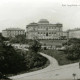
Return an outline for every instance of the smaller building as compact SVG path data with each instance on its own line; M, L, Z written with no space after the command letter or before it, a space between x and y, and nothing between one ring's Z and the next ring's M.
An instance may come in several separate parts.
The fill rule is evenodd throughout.
M80 29L78 28L74 28L76 29L72 29L68 30L68 35L67 33L68 37L69 38L80 38Z
M18 28L8 28L4 30L2 30L2 36L5 37L14 37L18 35L22 35L25 34L25 30Z

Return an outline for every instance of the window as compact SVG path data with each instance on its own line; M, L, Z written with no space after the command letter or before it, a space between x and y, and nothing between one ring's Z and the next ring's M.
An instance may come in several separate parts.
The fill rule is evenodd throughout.
M46 36L48 36L48 33L46 33Z
M48 28L46 28L46 31L48 31Z
M42 29L44 27L41 26L40 28Z
M53 33L56 34L56 32Z
M54 27L55 29L57 28L55 27Z

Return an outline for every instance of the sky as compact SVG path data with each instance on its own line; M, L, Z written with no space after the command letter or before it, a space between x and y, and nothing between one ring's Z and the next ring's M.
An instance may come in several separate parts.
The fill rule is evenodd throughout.
M46 19L51 23L55 24L58 23L62 23L63 25L63 29L64 31L70 29L76 28L80 28L80 0L0 0L0 32L5 29L8 28L21 28L26 30L26 25L27 25L32 22L37 22L41 19Z

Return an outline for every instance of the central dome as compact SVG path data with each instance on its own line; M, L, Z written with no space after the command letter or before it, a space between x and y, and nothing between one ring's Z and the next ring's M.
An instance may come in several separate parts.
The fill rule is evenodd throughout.
M49 21L46 19L42 19L37 23L42 24L49 24Z

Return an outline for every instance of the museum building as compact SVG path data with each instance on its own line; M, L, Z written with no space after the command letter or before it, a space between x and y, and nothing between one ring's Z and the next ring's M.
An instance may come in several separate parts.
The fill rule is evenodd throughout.
M49 21L45 19L42 19L37 23L34 22L29 24L26 26L26 39L36 39L34 38L41 39L59 39L63 34L62 27L63 27L61 23L59 23L53 24L49 23Z

